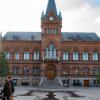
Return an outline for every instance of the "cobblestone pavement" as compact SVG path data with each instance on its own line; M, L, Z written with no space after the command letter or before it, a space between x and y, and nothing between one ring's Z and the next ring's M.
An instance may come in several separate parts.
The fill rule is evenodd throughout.
M88 88L76 87L66 88L65 90L61 89L57 90L50 90L52 89L48 90L41 90L31 87L16 87L15 90L14 96L14 100L49 100L47 95L50 94L47 92L53 92L54 97L52 97L52 95L50 100L100 100L100 88Z

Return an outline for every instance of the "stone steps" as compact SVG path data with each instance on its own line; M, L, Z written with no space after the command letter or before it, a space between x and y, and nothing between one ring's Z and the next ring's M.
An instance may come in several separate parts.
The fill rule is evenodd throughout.
M47 89L63 89L64 87L60 85L59 80L43 80L42 84L38 87L40 88Z

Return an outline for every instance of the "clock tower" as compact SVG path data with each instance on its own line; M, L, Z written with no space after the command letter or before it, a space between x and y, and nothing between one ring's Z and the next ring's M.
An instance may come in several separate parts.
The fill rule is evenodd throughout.
M60 11L58 14L56 7L55 0L49 0L48 5L46 11L46 13L42 12L41 18L41 22L42 34L53 34L51 35L55 34L53 35L61 34L62 22L62 16Z
M50 0L48 1L48 5L47 6L46 12L44 13L43 11L41 16L41 29L42 29L42 34L41 34L42 36L41 37L43 38L41 39L42 41L41 41L41 47L42 47L41 57L42 57L43 61L44 62L44 60L48 62L43 63L41 65L43 69L42 70L47 70L46 68L50 68L46 66L51 66L51 68L50 69L53 69L54 70L49 73L49 71L47 71L46 76L49 77L49 79L51 78L52 79L53 76L57 77L57 76L60 76L59 72L57 70L61 70L59 69L62 66L60 65L60 59L61 59L61 40L62 40L61 28L62 28L62 15L61 15L61 12L57 12L57 9L56 8L55 0ZM55 60L58 62L59 62L59 63L57 63L55 64L55 62L54 62ZM54 71L54 73L56 72L56 74L53 75L53 71ZM50 76L51 74L50 73L52 73L53 76ZM59 64L57 65L57 64ZM54 67L55 66L55 67ZM56 66L57 66L57 67ZM44 76L44 75L43 75Z

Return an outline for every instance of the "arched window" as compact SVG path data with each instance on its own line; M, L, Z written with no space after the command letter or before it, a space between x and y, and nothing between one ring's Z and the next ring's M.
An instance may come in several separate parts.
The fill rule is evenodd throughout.
M83 60L86 61L88 60L88 52L83 52Z
M23 73L25 74L29 74L29 68L30 67L26 66L24 67L23 68Z
M10 60L11 54L10 52L5 52L5 58L8 60Z
M99 70L97 67L94 67L92 68L93 74L94 75L98 74Z
M40 67L33 67L33 75L38 75L36 76L40 75L41 72Z
M69 53L68 52L64 52L63 55L63 60L69 60Z
M93 58L93 61L98 61L98 53L97 52L93 52L93 56L92 54Z
M40 58L40 53L37 49L35 52L34 50L33 57L34 60L39 60Z
M83 67L83 70L84 74L89 74L89 68L87 67Z
M79 74L79 69L80 71L79 67L75 67L75 74Z
M19 52L14 52L14 60L19 60Z
M56 58L57 54L56 53L56 49L53 43L50 43L49 47L47 48L46 49L46 57L49 58Z
M79 60L79 56L77 51L73 52L73 60Z
M14 66L13 69L13 74L18 74L19 72L19 67L18 66Z
M62 67L61 72L62 76L67 76L69 74L70 68L68 67Z
M29 60L29 52L24 52L24 60Z

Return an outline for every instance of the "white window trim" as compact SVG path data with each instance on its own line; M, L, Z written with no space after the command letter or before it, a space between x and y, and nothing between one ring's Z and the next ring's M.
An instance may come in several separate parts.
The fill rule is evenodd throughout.
M29 60L30 56L29 52L24 52L24 60Z
M93 61L98 61L98 53L97 52L93 52L92 58L93 56Z
M63 55L63 60L69 60L69 57L68 52L64 52Z
M78 52L73 52L73 60L77 60L78 61L79 60L79 56Z
M83 61L88 61L89 59L89 57L88 52L83 52Z

